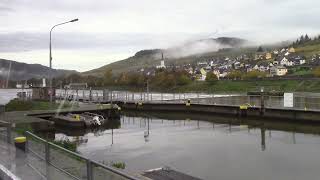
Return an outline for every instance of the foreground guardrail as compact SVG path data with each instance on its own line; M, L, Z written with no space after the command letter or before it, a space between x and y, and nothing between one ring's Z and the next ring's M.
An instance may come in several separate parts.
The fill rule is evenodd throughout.
M138 178L133 177L123 172L113 168L107 166L103 164L89 159L77 153L73 152L41 138L34 134L26 130L27 144L27 150L37 156L41 159L45 161L52 166L62 172L74 179L81 180L100 180L104 179L123 180L127 179L132 180L138 180Z

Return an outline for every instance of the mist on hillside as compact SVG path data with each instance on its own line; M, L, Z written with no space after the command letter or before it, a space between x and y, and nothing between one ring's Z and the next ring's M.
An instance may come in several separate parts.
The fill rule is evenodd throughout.
M230 48L234 48L245 47L250 45L248 41L242 39L236 38L224 37L220 37L222 38L213 39L213 38L209 39L205 39L186 42L181 45L173 47L168 48L164 50L163 51L165 58L180 58L192 55L201 54L218 51L219 49ZM157 53L155 58L157 59L161 58L161 54Z

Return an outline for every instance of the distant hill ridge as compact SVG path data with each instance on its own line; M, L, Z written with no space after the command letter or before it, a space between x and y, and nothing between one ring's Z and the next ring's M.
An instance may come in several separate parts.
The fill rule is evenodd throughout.
M10 81L11 80L15 80L13 81L22 80L27 80L33 78L39 78L48 77L49 67L38 64L30 64L4 59L0 59L0 78L2 79L7 78L7 76L10 64L11 61ZM55 77L72 73L76 73L78 72L73 70L53 69L52 72L53 77Z

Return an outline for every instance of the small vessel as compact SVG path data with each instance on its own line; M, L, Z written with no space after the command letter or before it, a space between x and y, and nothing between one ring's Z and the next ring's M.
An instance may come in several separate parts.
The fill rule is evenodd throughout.
M69 113L65 115L57 115L52 117L52 119L57 125L74 127L79 128L85 128L102 126L108 120L101 115L93 113L88 112L84 112L86 113L78 114Z

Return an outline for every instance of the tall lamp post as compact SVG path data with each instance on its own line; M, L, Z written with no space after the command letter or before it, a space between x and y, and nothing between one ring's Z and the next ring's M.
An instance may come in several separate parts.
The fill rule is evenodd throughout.
M55 27L65 24L74 22L78 21L78 19L74 19L70 21L69 21L54 25L51 29L50 31L50 35L49 50L49 63L50 67L49 72L49 79L50 83L49 81L50 97L50 104L52 104L53 98L52 80L52 48L51 43L52 35L52 31Z

